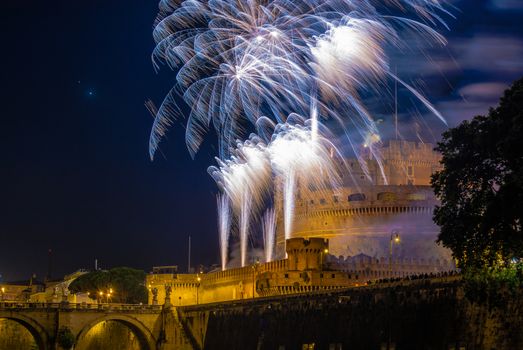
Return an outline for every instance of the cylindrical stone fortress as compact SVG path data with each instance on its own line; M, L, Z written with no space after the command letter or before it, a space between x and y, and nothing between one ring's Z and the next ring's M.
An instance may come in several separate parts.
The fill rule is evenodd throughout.
M386 147L381 147L378 151L381 155L381 164L364 149L362 153L363 165L355 159L342 160L350 170L340 173L344 184L328 194L300 183L297 193L291 236L307 238L318 237L329 239L329 253L334 256L353 257L361 254L376 258L413 259L419 262L443 263L447 265L452 261L448 250L436 244L439 229L432 219L433 209L438 202L430 186L430 175L440 167L439 163L440 155L434 151L432 145L401 141L390 141ZM284 239L282 215L279 215L277 244L280 254L284 251Z

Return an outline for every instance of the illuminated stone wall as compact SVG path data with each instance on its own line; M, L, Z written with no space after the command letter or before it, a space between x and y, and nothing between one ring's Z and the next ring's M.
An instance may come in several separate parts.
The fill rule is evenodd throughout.
M28 280L27 284L12 284L6 283L0 284L0 301L27 301L27 300L31 294L39 292L43 289L43 286L39 284L31 284Z
M191 305L205 303L250 299L262 296L279 295L308 292L329 289L341 288L360 283L355 275L339 271L322 271L322 266L325 262L326 256L325 250L328 249L328 241L320 238L315 238L308 240L301 238L296 238L291 240L287 247L289 258L265 263L255 264L241 268L237 268L201 274L148 274L146 283L149 289L149 304L165 304L167 291L170 290L170 303L175 306Z
M38 347L33 337L29 331L23 326L15 321L0 318L0 350L37 350Z
M450 260L450 252L435 244L439 229L432 220L433 209L437 202L432 192L429 188L421 186L372 186L374 187L344 188L340 190L331 198L321 198L319 194L307 203L301 202L297 204L293 226L293 237L319 237L328 238L330 242L330 253L337 256L341 255L345 257L364 254L377 258L389 258L390 250L390 237L393 232L399 234L401 241L393 246L393 254L397 257L406 258ZM283 249L283 232L279 231L277 243L280 253Z
M339 171L344 185L329 192L319 191L307 184L298 184L295 212L291 237L319 237L328 238L330 242L330 253L345 258L361 254L367 255L377 259L390 259L390 238L392 233L398 233L402 240L392 246L392 258L423 260L437 266L439 261L446 265L451 262L451 252L434 243L440 230L432 219L433 209L438 202L430 186L430 175L440 168L440 155L432 150L434 145L392 140L386 147L379 148L377 153L381 154L381 166L370 154L368 150L362 150L362 156L366 163L366 172L356 159L337 160L341 166L342 162L349 170ZM280 258L284 253L283 215L278 215L277 234L277 251ZM278 212L282 213L282 203L278 200L277 207Z
M142 344L136 334L127 326L117 321L103 321L92 327L82 339L81 344L77 344L77 348L84 350L115 349L139 350L144 348L144 344Z
M370 281L387 278L454 270L450 261L394 257L390 260L384 258L378 259L365 255L358 255L348 259L338 258L330 254L329 240L322 238L298 238L288 240L287 247L288 258L244 267L198 274L148 274L146 283L149 289L148 303L162 305L167 302L174 306L180 306L247 299L272 296L301 293L363 285ZM170 292L168 302L166 298L168 292Z

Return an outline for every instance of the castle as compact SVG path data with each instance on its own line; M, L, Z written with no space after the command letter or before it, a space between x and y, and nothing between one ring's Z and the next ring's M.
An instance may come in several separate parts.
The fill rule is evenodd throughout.
M361 152L360 159L342 159L334 160L345 164L339 168L350 170L340 173L343 185L332 190L329 198L325 193L305 184L298 184L292 234L290 239L284 239L283 222L278 222L276 246L280 257L286 253L287 258L243 267L198 274L179 274L175 268L155 268L147 277L147 286L149 290L149 304L170 303L177 305L188 305L293 293L308 292L362 285L373 280L453 270L454 266L449 251L435 243L439 229L432 221L432 213L437 201L430 187L430 175L439 169L440 155L434 151L432 145L405 141L391 140L387 146L378 148L379 158L367 148ZM281 212L282 204L280 200L276 205L276 209Z
M368 149L363 152L365 171L356 159L343 159L350 171L345 170L340 174L343 182L341 187L334 190L330 197L325 196L325 192L303 185L299 187L293 225L293 237L321 237L330 239L330 255L348 257L364 254L377 259L388 258L389 254L391 237L397 234L401 241L393 243L394 256L398 258L449 260L450 256L448 251L435 244L439 228L432 222L432 213L437 201L430 186L430 175L439 169L440 155L433 150L433 145L402 141L391 140L387 146L380 148L380 163L372 156ZM284 248L283 225L280 221L277 242L281 252Z

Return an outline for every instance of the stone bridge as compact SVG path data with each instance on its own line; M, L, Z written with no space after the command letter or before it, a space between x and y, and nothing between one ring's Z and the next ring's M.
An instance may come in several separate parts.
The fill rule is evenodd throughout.
M28 304L0 304L0 319L13 320L27 329L33 336L39 348L44 350L59 349L56 338L60 327L68 327L76 339L75 350L128 348L149 350L252 349L290 349L307 348L330 349L378 349L382 348L415 349L497 349L502 350L523 349L523 291L501 291L500 297L503 302L498 304L472 302L465 298L463 285L459 278L421 279L416 281L383 283L370 286L319 292L178 307L142 305ZM131 348L119 344L126 337L106 330L105 337L116 338L111 346L96 346L89 342L90 331L106 321L120 324L132 332L138 340ZM0 331L0 340L7 335Z
M64 327L68 328L76 338L75 345L75 350L87 349L85 338L89 331L94 327L107 321L113 321L125 326L138 340L140 349L148 350L159 349L191 349L177 318L177 313L170 308L157 305L96 304L48 303L7 303L0 303L0 320L5 319L13 321L21 325L31 333L38 348L42 350L61 349L57 343L57 335L59 330Z

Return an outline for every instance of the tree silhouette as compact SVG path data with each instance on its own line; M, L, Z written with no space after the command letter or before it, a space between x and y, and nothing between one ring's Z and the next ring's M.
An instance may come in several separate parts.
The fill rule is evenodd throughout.
M523 217L523 78L514 83L510 89L506 90L497 107L489 110L487 116L476 116L470 121L464 121L460 125L445 132L436 149L441 152L443 169L433 174L431 182L436 194L441 201L441 205L436 207L434 214L434 220L442 229L437 241L451 249L461 268L502 266L523 257L523 235L522 231Z
M107 291L112 290L113 292L110 297L110 301L122 303L147 303L147 290L145 287L145 271L125 267L119 267L106 271L94 271L80 276L69 285L69 290L73 293L84 292L88 292L91 298L96 299L100 297L100 291L106 295ZM108 296L102 296L101 300L104 301L108 300Z

